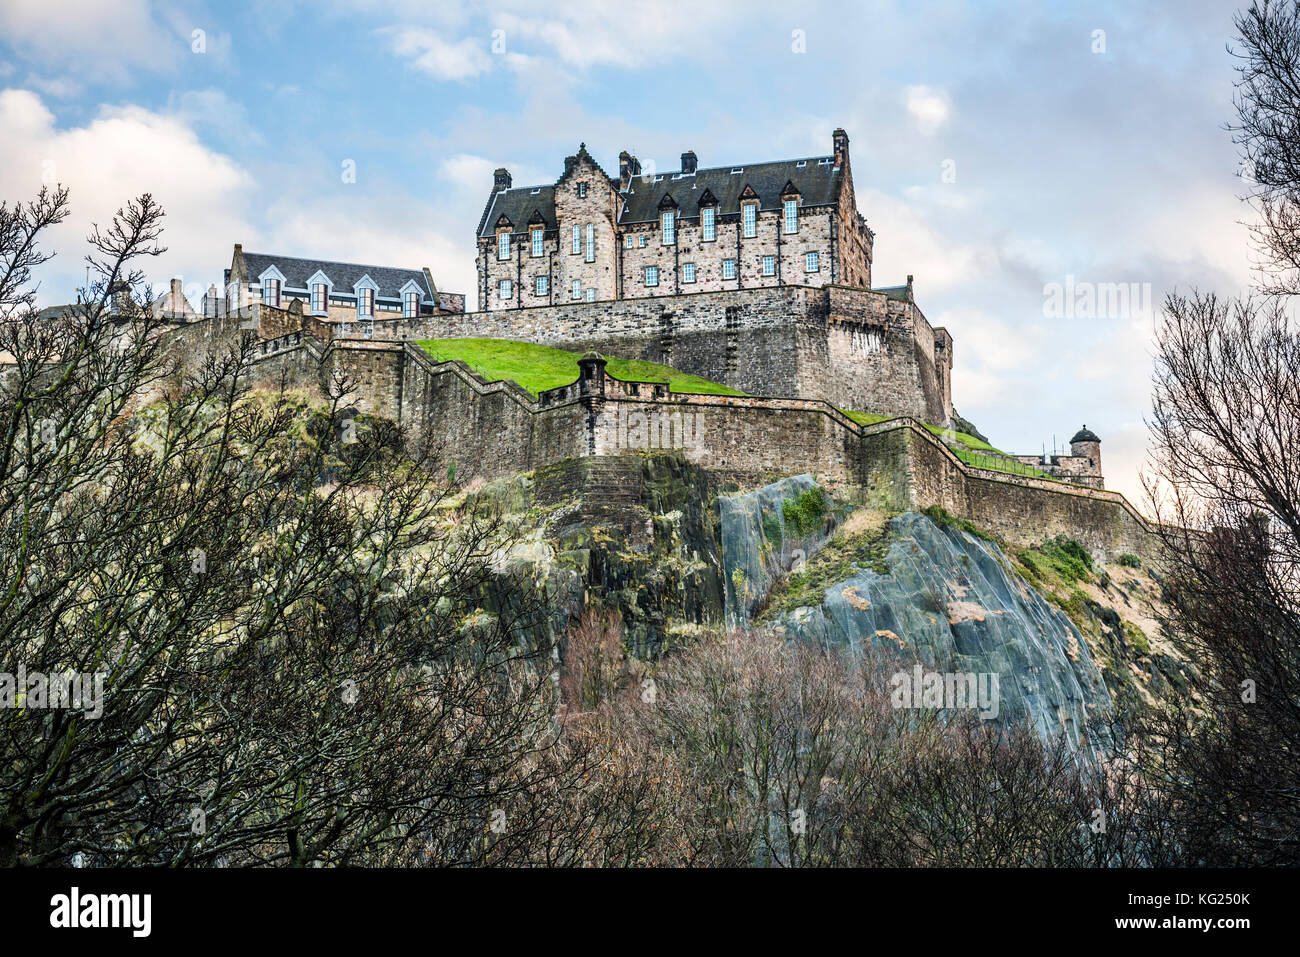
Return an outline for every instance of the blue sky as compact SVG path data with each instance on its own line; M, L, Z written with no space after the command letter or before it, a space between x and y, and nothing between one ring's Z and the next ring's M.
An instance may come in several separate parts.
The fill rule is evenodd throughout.
M1236 153L1223 126L1231 117L1233 3L1194 0L1159 3L962 2L830 3L715 2L423 3L406 0L157 4L144 0L5 0L0 5L0 198L25 198L51 177L71 186L75 217L52 237L62 255L42 272L44 302L65 301L83 277L81 236L134 193L151 190L169 211L166 255L150 265L158 284L178 274L192 290L220 280L235 241L250 250L429 268L443 289L473 294L473 232L498 164L511 168L516 185L554 181L580 141L611 171L624 147L661 169L676 169L681 151L694 148L704 166L829 153L833 128L848 130L860 209L876 233L874 281L887 286L914 274L918 301L933 324L946 326L955 338L954 397L958 410L1008 451L1034 451L1086 423L1101 435L1108 485L1133 495L1145 447L1152 316L1148 313L1061 318L1044 314L1045 287L1052 283L1136 283L1150 290L1154 311L1171 288L1241 291L1251 278Z

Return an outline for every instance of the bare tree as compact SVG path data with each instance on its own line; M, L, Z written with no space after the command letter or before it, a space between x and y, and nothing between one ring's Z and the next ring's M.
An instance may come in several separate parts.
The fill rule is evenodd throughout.
M50 321L34 314L28 270L43 261L39 231L66 215L66 193L60 191L3 214L4 311L0 349L14 358L0 382L0 654L30 674L103 674L102 716L42 704L21 688L16 706L0 710L0 865L66 863L78 855L89 864L418 864L531 863L538 839L576 846L603 806L576 820L539 813L584 789L600 758L580 740L566 741L556 720L549 643L536 625L539 608L531 586L500 571L497 560L516 532L486 501L460 496L450 480L423 467L435 450L408 443L390 422L345 415L338 396L248 387L253 345L247 338L189 370L176 367L153 316L137 260L157 252L163 211L145 195L90 237L95 283L68 314Z

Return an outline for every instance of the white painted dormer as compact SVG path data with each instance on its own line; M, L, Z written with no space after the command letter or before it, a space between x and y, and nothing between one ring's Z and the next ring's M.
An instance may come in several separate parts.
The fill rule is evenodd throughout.
M356 310L358 318L373 319L375 311L375 300L377 295L378 285L368 275L364 275L353 287L356 303Z
M329 297L332 290L333 283L323 271L317 270L307 281L307 289L310 295L309 303L311 315L324 316L328 315Z
M413 279L408 281L400 288L400 296L402 303L402 314L404 318L413 318L419 316L420 308L425 299L425 289Z
M262 292L262 303L277 308L282 307L282 298L286 280L283 274L273 264L259 275L258 279Z

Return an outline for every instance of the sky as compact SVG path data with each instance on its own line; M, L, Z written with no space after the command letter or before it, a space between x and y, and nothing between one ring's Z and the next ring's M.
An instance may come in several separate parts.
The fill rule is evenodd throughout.
M656 3L360 0L153 3L148 0L0 0L0 200L30 199L45 181L70 186L73 216L49 235L58 257L40 271L42 305L69 301L84 278L84 234L134 195L150 191L167 211L164 255L146 265L158 286L179 275L190 292L220 282L236 241L248 251L430 269L441 289L474 295L474 232L498 165L510 169L515 186L553 183L580 142L614 175L622 148L662 171L678 169L681 151L696 150L701 167L830 154L832 129L848 131L858 206L875 234L873 284L895 286L914 274L916 300L933 326L945 326L954 338L953 396L957 410L1007 452L1037 452L1065 442L1082 423L1100 435L1107 484L1137 500L1147 436L1153 325L1170 290L1242 293L1253 274L1238 156L1225 127L1232 115L1234 4L1225 0L1085 2L772 2L760 0L660 0Z

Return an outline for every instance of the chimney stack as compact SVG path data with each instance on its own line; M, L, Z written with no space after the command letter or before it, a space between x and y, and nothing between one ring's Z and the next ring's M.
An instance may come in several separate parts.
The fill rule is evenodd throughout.
M849 139L847 134L843 128L837 128L833 133L833 142L834 162L835 166L842 167L848 163Z
M626 189L630 183L632 176L635 175L636 169L639 165L635 157L630 154L627 150L622 150L619 155L619 171L620 189Z
M698 163L696 152L687 150L681 154L681 173L694 173L697 171Z
M496 191L506 190L510 188L512 184L512 176L506 168L497 168L494 172L494 187Z

